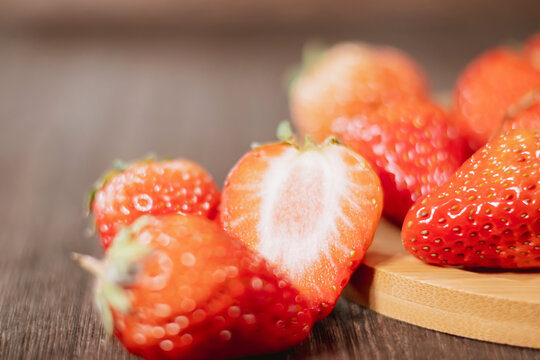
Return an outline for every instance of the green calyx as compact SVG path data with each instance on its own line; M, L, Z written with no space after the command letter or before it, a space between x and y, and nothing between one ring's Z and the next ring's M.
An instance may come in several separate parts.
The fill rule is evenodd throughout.
M89 215L92 211L92 206L95 199L96 193L100 190L115 176L128 168L129 164L121 160L117 159L113 161L113 165L112 169L108 171L99 178L94 184L89 194L87 202L87 211Z
M146 225L151 219L147 216L142 216L131 225L123 228L116 236L104 259L100 260L94 258L90 256L73 253L72 258L83 268L97 277L94 289L94 301L100 313L106 334L111 336L113 329L113 319L111 308L124 313L131 311L131 305L123 286L133 284L139 269L138 265L142 259L150 254L150 248L137 242L134 233Z
M276 132L276 136L281 142L292 145L298 148L294 133L292 129L291 124L286 120L282 120L278 125ZM259 148L270 143L253 142L251 145L252 150Z
M304 138L303 144L300 144L292 129L290 122L284 120L279 123L276 131L276 135L279 140L284 144L294 146L297 150L301 151L316 150L320 149L325 146L330 145L344 145L337 137L333 136L329 136L323 143L319 144L309 135L306 135ZM260 147L266 145L265 143L257 143L255 142L251 144L251 148L255 149Z
M320 144L315 141L311 135L305 135L303 144L299 145L290 125L289 121L282 121L278 126L277 131L277 135L278 139L286 143L290 144L294 146L301 151L314 150L319 149L327 145L334 145L338 144L341 145L342 143L337 137L333 136L329 136L324 142Z
M304 139L304 142L302 146L298 146L299 151L320 150L330 145L343 145L343 144L338 138L334 136L330 136L320 144L315 141L310 135L306 135Z
M297 80L302 74L310 69L313 65L317 63L328 48L320 42L316 41L309 41L304 44L301 63L291 67L285 74L285 80L286 88L290 91L294 84Z
M314 139L309 135L306 135L304 139L304 143L302 149L306 150L311 149L318 147L318 145Z
M294 134L290 123L286 120L279 122L276 132L276 135L279 140L284 141L284 142L289 141L293 138L294 138Z

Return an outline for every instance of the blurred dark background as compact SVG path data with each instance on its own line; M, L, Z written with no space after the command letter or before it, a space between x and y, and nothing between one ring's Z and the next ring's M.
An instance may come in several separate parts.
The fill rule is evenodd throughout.
M520 43L528 34L540 29L540 2L536 0L494 1L486 0L412 0L408 1L382 0L377 2L316 0L287 1L213 0L162 1L51 0L44 2L29 0L5 0L0 3L0 109L2 156L10 161L20 161L20 146L39 146L54 134L56 144L65 156L84 145L84 138L96 137L83 151L90 159L88 172L95 177L115 157L130 159L152 151L160 155L190 157L206 165L221 183L229 168L253 140L271 140L277 122L288 117L287 97L282 75L290 65L299 61L303 43L310 39L318 39L329 43L340 40L360 40L397 46L411 54L424 66L435 92L451 89L459 71L472 57L488 47L501 43ZM201 147L211 147L215 151L201 151ZM33 141L28 137L30 132L36 133ZM41 155L53 155L45 151Z

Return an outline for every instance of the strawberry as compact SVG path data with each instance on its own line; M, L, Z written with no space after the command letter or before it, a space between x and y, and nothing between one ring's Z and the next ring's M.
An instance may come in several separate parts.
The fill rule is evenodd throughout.
M81 265L97 275L96 290L97 305L102 312L105 328L113 332L129 351L147 359L175 358L196 359L220 359L285 349L305 339L309 333L312 325L312 314L299 294L277 270L239 241L229 236L214 222L199 216L174 214L155 217L146 215L120 230L103 261L80 255L75 256Z
M245 154L228 174L222 194L221 221L226 231L245 242L249 247L255 249L284 272L307 300L308 304L323 317L331 311L344 287L370 244L381 213L382 195L379 179L366 160L331 137L320 147L308 138L301 148L293 140L263 145Z
M510 106L516 103L530 91L540 86L540 72L535 69L518 54L504 48L497 48L486 52L470 63L459 77L454 93L452 119L456 128L468 139L470 149L474 151L486 143L495 131L501 126L507 110Z
M310 134L317 141L322 141L331 134L331 124L337 117L352 117L363 113L368 110L381 105L394 103L410 97L427 97L427 88L426 81L419 67L409 56L394 48L373 46L360 43L341 43L332 47L314 60L308 58L307 64L292 84L290 94L290 107L295 124L302 134Z
M408 210L420 196L428 193L445 182L461 164L464 159L462 149L464 145L448 126L448 118L444 111L437 106L426 101L411 99L394 105L382 106L357 116L337 118L332 127L332 132L370 162L380 178L384 192L384 210L385 216L400 224Z
M413 255L430 264L463 266L473 268L503 268L508 269L540 267L540 130L519 129L497 137L482 148L460 167L456 174L443 186L420 199L410 210L405 219L402 231L402 238L406 249Z
M508 130L523 128L527 128L531 129L540 128L540 88L537 88L523 97L519 102L508 109L505 120L502 125L501 132L510 131Z
M533 67L540 71L540 31L530 37L525 43L524 54L526 59L531 63Z
M117 232L123 226L131 223L143 214L151 214L155 215L176 213L197 214L211 219L215 217L220 195L218 189L209 173L196 163L182 159L163 161L150 160L139 162L128 165L122 163L118 164L114 170L105 175L94 191L90 201L90 207L94 215L97 229L101 237L103 246L107 248Z

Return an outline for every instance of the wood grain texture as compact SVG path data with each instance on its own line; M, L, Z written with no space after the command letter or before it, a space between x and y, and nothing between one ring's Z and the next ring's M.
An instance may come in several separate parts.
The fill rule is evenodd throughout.
M286 95L282 85L282 71L298 58L305 35L270 34L187 36L161 38L101 37L25 35L0 35L0 359L132 359L115 340L105 341L91 301L90 278L69 259L70 251L101 255L96 238L85 236L89 221L84 218L84 195L96 178L115 158L132 159L150 152L194 159L210 170L221 184L227 171L253 140L265 141L272 138L276 124L288 116ZM342 299L330 317L318 324L308 340L290 351L263 357L283 359L539 359L540 351L475 341L428 330L385 317ZM458 34L446 35L433 32L401 33L360 32L343 34L328 32L329 40L354 37L400 45L417 56L432 76L436 88L450 87L459 68L479 49L495 42L504 30L499 29L485 37L477 36L461 41ZM428 42L448 44L446 50L436 52L426 46ZM512 34L522 36L531 29L522 29Z
M410 323L456 335L506 344L540 348L540 271L524 272L477 272L459 269L430 266L411 256L402 246L400 228L383 220L378 228L377 233L363 263L357 271L344 295L348 298L384 315Z

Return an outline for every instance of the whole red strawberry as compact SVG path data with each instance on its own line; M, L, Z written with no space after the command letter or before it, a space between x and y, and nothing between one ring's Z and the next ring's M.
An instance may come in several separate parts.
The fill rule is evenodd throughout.
M225 230L245 243L281 269L305 298L309 306L320 313L319 319L329 314L352 274L362 259L372 240L382 209L382 193L379 180L369 164L359 155L333 138L318 146L308 138L304 146L298 146L293 140L264 145L245 154L228 174L223 191L220 217Z
M516 103L529 92L540 86L540 71L536 70L529 62L525 61L521 55L504 48L496 48L481 55L468 65L459 78L454 93L454 106L452 119L456 128L468 139L470 149L474 151L486 143L502 123L509 107Z
M202 217L191 215L163 215L158 217L144 216L119 232L102 262L82 255L75 256L82 265L97 275L96 297L106 328L112 330L129 351L147 359L220 359L285 349L305 339L309 333L312 325L312 315L298 291L271 266L239 241L229 236L213 222Z
M97 229L101 237L103 246L107 248L119 229L124 225L130 224L143 214L150 214L154 215L178 213L195 214L211 219L215 217L220 195L219 191L210 174L197 164L189 160L179 159L166 161L149 160L126 165L121 163L116 169L108 173L97 187L92 197L90 206L95 218Z
M511 269L540 267L540 131L523 129L512 131L494 139L472 156L447 183L418 201L408 212L403 225L402 236L405 247L411 254L428 263L439 265L452 265L476 268L498 268Z
M448 126L448 118L444 111L437 106L426 101L412 99L394 105L382 106L358 116L337 118L331 130L341 139L369 161L379 176L384 190L384 215L400 224L411 206L419 197L428 193L445 182L461 164L464 159L463 152L464 144Z
M345 116L356 116L377 106L394 103L412 97L426 98L427 94L427 86L425 78L419 66L406 54L394 48L373 46L367 43L338 43L321 54L314 60L309 61L293 83L290 90L290 104L293 120L302 135L309 134L319 143L331 134L331 123L337 118Z

